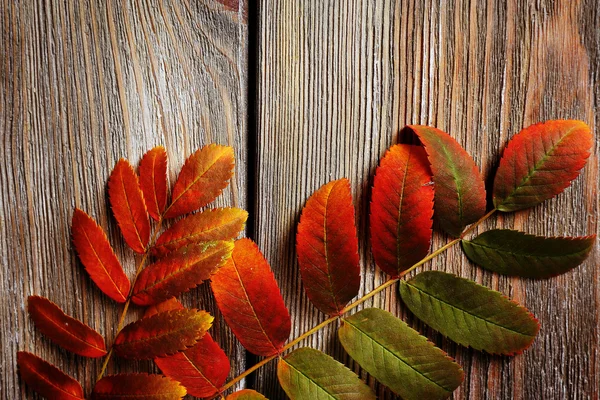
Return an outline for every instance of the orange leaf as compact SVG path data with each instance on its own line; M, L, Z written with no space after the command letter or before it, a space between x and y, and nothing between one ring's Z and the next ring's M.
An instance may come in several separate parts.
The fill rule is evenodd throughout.
M207 332L194 346L182 352L170 356L154 358L155 362L163 374L179 382L186 387L188 394L197 397L210 397L218 393L221 386L225 381L230 371L230 365L229 360L223 351ZM166 301L150 307L146 311L144 317L148 317L162 311L183 309L182 305L174 297Z
M173 218L193 211L205 206L214 200L228 184L229 179L233 176L234 160L234 153L232 147L210 144L197 151L187 159L179 175L172 192L172 201L165 214L165 218Z
M150 226L145 203L143 195L140 189L138 178L133 168L128 161L124 159L120 159L113 170L108 182L108 191L110 204L123 236L127 244L136 252L142 254L145 252L150 236Z
M95 385L92 395L93 399L108 399L113 400L118 399L159 400L178 400L185 396L186 392L185 388L175 381L169 378L156 374L136 373L138 374L123 374L107 376L98 381Z
M247 211L236 208L219 208L215 209L211 209L191 215L179 221L170 228L161 234L152 250L152 254L161 257L188 244L202 242L217 240L230 240L235 238L244 227L248 215Z
M84 399L83 389L79 383L53 365L30 353L21 351L17 353L17 362L22 380L39 394L49 399L60 400L71 400Z
M211 277L230 255L234 244L230 241L216 241L189 245L171 253L157 262L147 267L140 273L133 289L132 300L136 305L149 305L160 302L194 288Z
M308 297L318 309L328 314L337 315L353 297L357 295L360 287L360 272L358 252L358 240L355 224L354 207L352 201L350 185L348 179L342 179L325 184L309 198L303 210L298 227L297 240L297 249L300 272Z
M291 321L273 274L267 262L256 244L249 239L241 239L236 241L231 258L226 262L212 278L212 289L220 309L226 321L238 339L246 349L255 354L266 356L276 354L281 348L289 336L291 328Z
M102 357L107 353L103 337L93 329L79 321L65 314L57 305L46 298L37 296L29 296L28 301L28 311L36 326L44 335L62 347L79 355L89 357Z
M139 175L140 187L144 197L148 212L153 219L158 221L165 208L167 199L167 154L163 146L157 146L146 153L141 160L139 167Z
M181 309L161 312L150 317L143 318L124 327L116 337L113 347L115 354L126 358L143 359L151 359L177 353L183 351L196 344L203 336L210 327L214 318L207 312L194 309Z
M378 267L388 274L396 277L401 272L407 269L427 255L431 243L434 191L431 184L431 174L425 151L422 147L405 144L397 144L389 149L381 160L374 179L370 215L370 228L373 256Z
M73 242L80 259L86 270L92 279L100 289L104 293L117 302L125 302L130 289L130 283L121 266L104 232L91 217L81 210L76 208L73 215L72 222L72 232Z

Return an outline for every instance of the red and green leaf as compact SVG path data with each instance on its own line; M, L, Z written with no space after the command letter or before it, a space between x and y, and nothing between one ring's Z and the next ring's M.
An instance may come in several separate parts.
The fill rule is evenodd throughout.
M38 330L51 340L60 346L76 354L87 357L102 357L107 353L103 337L93 329L79 321L65 314L57 305L46 298L37 296L29 296L28 301L28 311Z
M172 192L172 201L165 213L165 218L173 218L196 210L212 202L228 184L229 180L233 176L234 162L234 153L232 147L213 144L210 144L197 151L187 159L179 175Z
M352 400L357 399L366 400L377 399L371 390L356 374L334 359L321 351L306 347L297 349L278 362L277 374L280 384L291 400L303 400L307 399L322 400L334 399L343 400Z
M378 267L395 278L401 272L409 268L426 256L429 250L432 232L432 223L434 199L434 190L431 181L432 177L426 153L422 147L404 144L397 144L389 149L381 160L374 179L370 211L370 230L373 256Z
M484 268L501 274L531 278L547 278L564 273L579 265L586 259L593 248L596 236L576 237L543 237L531 235L512 230L495 229L487 231L470 241L466 240L462 241L463 250L469 259Z
M186 389L177 382L169 378L156 374L134 373L124 374L105 376L95 384L91 398L100 400L104 399L109 400L121 399L152 400L179 400L186 395Z
M241 239L236 241L231 258L213 275L211 286L219 307L226 321L238 339L247 350L257 355L268 356L278 353L289 336L291 328L291 320L275 279L270 267L256 244L249 239Z
M76 250L82 263L92 279L100 289L104 293L114 300L121 303L126 301L130 288L130 283L112 248L104 231L96 223L91 217L81 210L76 208L72 220L72 232L73 242Z
M113 170L108 182L108 189L109 199L113 213L121 231L126 243L136 252L142 254L145 252L150 236L150 226L146 206L137 175L128 161L124 159L120 159Z
M139 168L139 174L140 188L143 194L148 211L151 217L155 220L159 220L166 206L167 198L167 153L163 146L157 146L146 153L141 160Z
M234 245L231 241L216 241L193 244L183 247L144 269L137 278L132 294L132 301L138 305L151 305L166 300L196 287L212 276L230 256Z
M298 227L297 240L296 245L301 276L308 296L314 305L326 314L337 315L353 297L357 295L360 287L360 272L358 252L358 241L355 223L354 207L352 201L350 185L348 179L342 179L325 184L309 198L303 210Z
M419 274L409 281L401 281L400 292L402 299L407 306L420 320L457 343L493 354L511 355L519 353L531 345L539 330L539 323L527 309L508 299L498 292L491 290L472 281L439 271L428 271Z
M244 228L248 215L247 211L236 208L218 208L216 209L211 209L191 215L179 221L170 228L161 234L152 250L152 254L161 257L171 252L189 244L217 240L231 240L238 236L239 232Z
M441 226L446 232L454 236L459 236L466 226L476 221L485 214L486 204L486 196L484 183L478 168L468 153L451 137L446 133L433 127L417 125L409 125L408 128L417 135L425 147L431 167L435 189L434 207L435 215Z
M384 310L369 307L343 320L338 332L342 346L355 361L372 376L406 400L435 399L446 399L464 380L464 373L460 366L438 348L401 320Z
M230 363L225 353L207 332L194 346L182 352L170 356L154 358L155 362L165 376L169 377L181 383L190 395L203 398L216 395L229 374L230 368ZM174 297L164 302L148 308L144 316L149 317L163 311L183 309L182 305Z
M214 318L208 312L191 309L164 311L150 317L143 318L124 327L116 337L113 348L116 355L127 358L142 359L150 359L170 355L186 350L197 343L211 326Z
M62 400L77 400L84 399L83 389L79 383L53 365L30 353L21 351L17 353L17 363L22 380L40 395L49 399Z
M584 122L575 120L556 120L532 125L524 129L512 138L505 149L494 180L494 190L493 197L495 206L498 210L506 212L532 207L561 193L579 175L579 171L584 167L592 146L592 136L590 128Z
M227 396L225 400L268 400L266 397L259 393L253 390L249 389L245 389L231 394Z

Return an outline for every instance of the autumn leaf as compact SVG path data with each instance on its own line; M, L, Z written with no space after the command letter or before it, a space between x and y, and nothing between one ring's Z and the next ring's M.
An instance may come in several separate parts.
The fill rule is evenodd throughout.
M189 244L217 240L231 240L238 236L239 232L244 228L248 215L247 211L236 208L219 208L215 209L211 209L191 215L179 221L170 228L161 234L152 250L152 254L157 256L162 257L171 252Z
M133 289L132 300L136 305L151 305L168 299L194 288L211 277L226 260L230 257L233 246L232 241L216 241L193 244L183 247L144 269L138 277Z
M17 353L17 363L22 380L34 390L41 395L49 399L62 400L71 400L84 399L83 389L79 383L54 366L31 353L21 351Z
M207 332L193 347L170 356L154 358L154 361L164 375L181 383L190 395L203 398L216 395L229 374L230 368L229 360L224 352ZM172 298L164 302L150 307L146 311L144 317L149 317L158 313L171 310L179 310L184 308L177 299Z
M555 120L529 126L513 137L505 149L494 180L494 190L493 194L494 204L498 210L506 212L532 207L559 194L579 175L579 171L583 168L589 155L592 144L592 137L590 129L584 122L573 120Z
M128 161L124 159L120 159L113 170L108 182L108 189L109 199L113 213L121 231L126 243L136 252L142 254L145 252L150 236L150 226L145 203L143 195L141 191L137 175Z
M88 326L77 320L65 314L57 305L46 298L37 296L28 296L28 311L38 330L51 340L60 346L76 354L87 357L101 357L107 354L104 339L101 335Z
M376 399L376 397L368 386L360 380L358 376L333 358L318 350L306 347L297 349L285 357L279 360L277 371L278 378L282 387L291 400L327 400L331 399L344 400L352 400L359 399L363 400Z
M452 235L458 237L466 226L476 221L485 214L486 204L486 196L484 183L478 168L468 153L451 137L446 133L433 127L417 125L410 125L406 127L416 134L425 147L431 167L435 189L434 203L435 215L443 230Z
M234 153L232 147L210 144L197 151L187 159L179 175L172 192L172 202L165 212L165 218L173 218L196 210L212 202L222 191L227 185L233 174L234 162Z
M539 330L538 322L527 309L508 299L498 292L491 290L472 281L439 271L429 271L418 274L408 282L401 281L400 292L402 299L407 306L420 320L457 343L493 354L513 355L521 352L531 345Z
M367 308L343 320L338 332L342 346L355 361L372 376L406 400L435 399L446 399L460 385L464 378L464 372L450 357L402 321L386 311L374 308Z
M389 275L396 277L401 272L409 268L426 256L429 250L432 232L432 226L434 191L430 183L432 178L426 153L422 147L404 144L397 144L389 149L381 160L374 179L370 211L370 231L373 255L377 266Z
M139 168L139 176L140 188L143 194L148 211L151 217L156 221L160 220L162 214L166 206L167 198L167 153L163 146L157 146L146 153L141 160Z
M178 400L182 398L186 395L186 389L177 382L169 378L157 374L135 373L106 376L95 384L91 398L99 400L104 399L109 400L122 399L133 400Z
M214 318L207 312L193 309L164 311L147 318L143 318L124 327L116 337L113 347L115 354L122 357L138 359L150 359L173 354L183 351L196 344L203 336L210 327Z
M114 300L121 303L126 301L130 288L130 283L121 266L104 232L91 217L81 210L76 208L73 215L72 224L72 232L73 242L76 250L82 263L92 279L100 289L104 293Z
M249 389L245 389L231 394L227 396L225 400L268 400L266 397L259 393L253 390Z
M352 201L350 183L346 178L326 183L309 198L303 210L298 227L296 247L301 275L308 297L317 308L327 314L337 315L353 297L357 295L360 287L360 272L358 252L358 240L355 224L354 207Z
M267 262L256 244L249 239L241 239L236 241L231 258L213 275L211 286L219 308L223 315L225 320L243 346L249 351L257 355L268 356L278 353L289 336L291 328L291 321L273 274Z

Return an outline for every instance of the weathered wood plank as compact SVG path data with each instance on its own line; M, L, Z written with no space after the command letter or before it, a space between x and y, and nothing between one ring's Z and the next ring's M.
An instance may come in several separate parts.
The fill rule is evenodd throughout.
M246 2L188 1L105 1L95 2L38 0L21 2L0 1L1 58L0 63L0 155L0 288L3 298L0 308L0 334L2 346L0 397L4 399L33 398L32 392L18 380L16 364L16 350L33 351L81 381L89 391L101 363L73 356L57 348L35 330L25 311L26 296L39 293L57 302L69 313L86 321L112 340L121 307L110 301L95 287L76 260L70 241L70 220L74 206L83 208L108 229L110 238L129 275L133 274L137 257L123 245L106 200L105 185L109 174L118 158L127 157L135 164L146 150L158 144L166 145L170 161L170 178L172 183L186 156L209 141L235 146L237 162L236 175L231 186L217 203L246 207L247 119L247 45ZM212 331L232 359L233 375L244 369L245 352L237 343L220 318ZM186 303L215 312L216 308L207 286L183 297ZM108 367L110 372L150 369L152 363L117 362Z
M397 141L398 129L408 123L432 124L451 133L472 154L486 175L492 175L506 141L523 127L543 119L578 118L599 126L599 19L597 2L456 1L450 2L402 0L296 1L262 0L259 19L258 152L256 206L256 239L273 267L292 315L294 338L325 318L306 300L300 280L295 255L295 230L301 208L312 192L331 179L350 177L358 215L363 273L363 291L369 291L386 279L375 268L370 254L367 231L369 189L376 164L386 148ZM583 266L563 276L540 282L499 277L472 266L456 247L424 268L454 272L499 290L526 305L540 320L543 330L531 349L516 358L493 357L456 346L407 316L407 320L458 360L467 373L466 381L453 395L457 399L597 398L599 394L600 352L600 288L597 249ZM584 174L564 194L534 209L502 217L485 225L518 228L534 234L573 235L598 232L598 141ZM303 343L319 348L359 370L340 349L333 326ZM258 372L255 386L270 398L283 398L272 365ZM384 308L405 316L394 289L364 304ZM382 400L396 397L368 378ZM438 248L449 239L437 233L432 248Z

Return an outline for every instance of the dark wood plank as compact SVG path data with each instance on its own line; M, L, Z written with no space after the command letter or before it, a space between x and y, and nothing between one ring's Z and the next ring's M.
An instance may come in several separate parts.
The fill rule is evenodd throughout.
M127 156L135 165L145 151L159 143L166 146L170 160L170 178L172 183L186 156L206 143L215 142L235 146L237 161L236 175L230 187L217 203L246 207L247 119L247 45L246 2L189 1L133 0L125 2L45 1L40 0L19 2L0 1L1 58L0 63L0 158L0 288L3 300L0 306L0 335L2 346L0 399L33 398L32 392L18 380L16 364L16 350L32 351L62 368L90 389L100 366L100 361L89 361L58 349L34 329L25 309L26 297L31 294L44 295L60 304L66 312L83 319L112 340L121 307L110 301L95 287L76 260L70 241L70 220L74 206L82 208L96 218L106 229L129 275L133 275L137 258L123 244L107 203L105 185L110 171L119 158ZM220 318L212 331L232 359L233 375L244 369L245 352L237 343ZM184 303L216 312L216 308L207 286L184 296ZM110 365L109 372L147 370L152 364L117 361ZM139 313L130 313L129 321Z
M396 142L399 128L408 123L430 124L450 132L472 154L486 176L492 174L506 141L523 127L544 119L577 118L597 127L600 122L598 3L593 1L460 1L450 2L402 0L298 1L262 0L259 21L259 92L256 239L273 267L293 319L293 338L325 319L306 299L299 276L294 246L296 226L301 208L312 192L331 179L350 177L357 209L363 270L362 293L367 292L385 280L371 259L367 231L368 201L374 168L387 147ZM532 348L515 358L494 357L456 346L407 316L407 320L458 360L467 373L466 380L453 396L457 399L531 399L598 398L600 366L600 286L597 247L588 261L578 269L559 277L539 282L499 277L474 267L456 247L423 268L450 271L492 287L525 304L539 319L543 327ZM594 152L582 176L565 193L537 208L491 220L485 227L510 227L537 234L570 235L598 233L598 143L597 138ZM302 343L323 350L360 371L341 350L332 326ZM276 381L274 362L257 374L255 386L271 399L285 398ZM401 316L407 315L393 288L364 305L386 308ZM396 398L361 371L382 399ZM449 238L436 233L433 248L440 248Z

